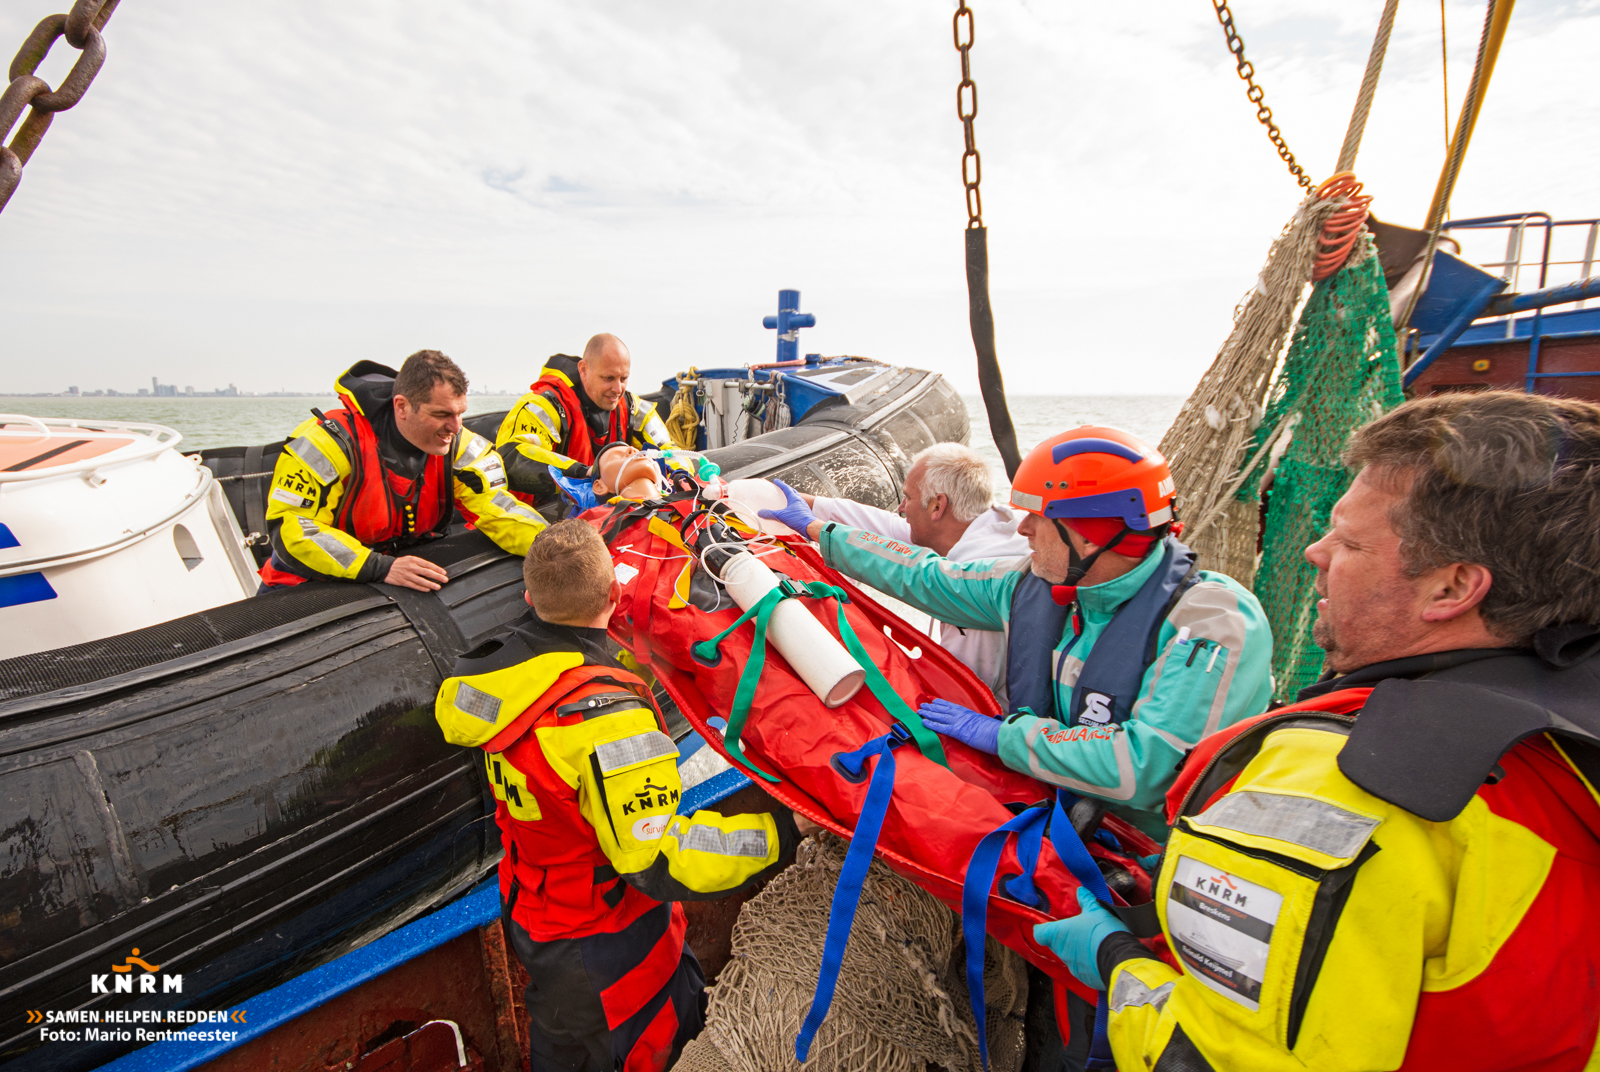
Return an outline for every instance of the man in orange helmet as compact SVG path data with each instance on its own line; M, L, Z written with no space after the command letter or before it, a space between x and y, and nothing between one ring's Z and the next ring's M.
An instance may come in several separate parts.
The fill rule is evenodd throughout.
M1271 695L1271 633L1254 594L1224 575L1197 569L1193 553L1176 540L1173 479L1164 457L1139 439L1118 429L1085 425L1044 442L1025 459L1014 479L1010 505L1027 513L1017 531L1028 538L1031 554L1024 558L959 563L868 531L817 521L793 492L788 507L772 515L818 541L827 564L959 628L1006 630L1010 717L995 719L938 700L920 712L929 726L1000 757L1007 765L1083 797L1095 798L1158 840L1167 838L1162 802L1180 760L1203 736L1264 711Z

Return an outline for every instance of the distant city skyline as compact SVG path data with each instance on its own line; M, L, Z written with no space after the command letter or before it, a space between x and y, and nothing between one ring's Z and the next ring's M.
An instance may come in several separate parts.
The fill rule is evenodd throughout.
M70 385L60 391L18 392L0 391L0 398L65 397L100 398L159 398L164 399L237 397L242 398L301 397L320 398L333 396L335 392L282 389L274 391L245 391L231 383L226 387L203 391L187 385L180 390L177 385L160 383L159 377L151 376L151 388L140 387L130 391L124 391L108 387L85 389L78 385ZM469 396L517 397L524 393L526 389L510 390L470 387Z

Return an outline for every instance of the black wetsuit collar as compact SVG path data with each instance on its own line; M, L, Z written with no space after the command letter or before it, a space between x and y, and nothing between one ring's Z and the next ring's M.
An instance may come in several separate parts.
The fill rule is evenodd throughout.
M619 647L609 636L605 629L570 626L546 622L530 610L510 625L510 630L517 634L534 654L564 651L578 652L592 662L614 664Z
M606 630L553 624L539 618L530 608L493 638L459 658L454 671L456 676L470 676L508 668L540 655L563 652L574 652L584 656L585 663L621 667L616 657L622 649L609 636Z
M1366 791L1432 822L1449 821L1461 813L1484 783L1496 781L1500 757L1524 739L1547 733L1555 735L1573 763L1594 783L1600 773L1600 625L1570 625L1547 629L1534 638L1532 647L1460 650L1413 657L1371 666L1311 687L1300 694L1307 699L1344 687L1373 686L1337 762L1343 774Z
M356 364L341 378L340 384L356 401L374 431L380 459L385 467L404 479L413 480L420 476L426 464L428 454L405 438L398 428L393 407L395 370L374 362L364 361Z
M372 421L377 440L380 459L385 467L403 478L414 480L422 473L429 455L406 439L398 428L391 399L390 403L379 409L380 418Z
M603 439L610 430L611 411L605 410L593 402L579 379L575 386L575 391L592 436L597 439Z
M579 402L583 417L591 433L591 437L597 441L604 439L610 430L611 412L600 407L591 399L583 385L577 366L580 358L565 354L554 354L546 361L545 367L558 371L568 379Z
M1390 678L1410 679L1484 659L1529 652L1527 648L1487 648L1483 649L1463 649L1419 655L1372 664L1341 676L1330 673L1317 682L1301 690L1297 695L1297 701L1307 701L1342 689L1370 686Z

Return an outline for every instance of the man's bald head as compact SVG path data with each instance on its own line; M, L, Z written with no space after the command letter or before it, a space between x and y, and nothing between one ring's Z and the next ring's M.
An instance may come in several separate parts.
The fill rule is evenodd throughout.
M608 333L594 335L586 344L577 368L584 392L600 408L608 411L614 409L623 399L631 369L631 357L625 344L617 337Z

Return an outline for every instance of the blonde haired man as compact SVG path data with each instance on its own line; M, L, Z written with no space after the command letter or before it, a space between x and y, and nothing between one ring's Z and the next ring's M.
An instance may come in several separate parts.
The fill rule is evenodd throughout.
M462 658L437 695L436 715L450 742L483 748L506 853L500 864L500 884L510 943L529 973L530 1053L532 1069L595 1070L668 1067L702 1025L703 975L685 940L686 917L676 901L720 898L771 876L798 839L788 811L727 817L708 811L677 815L681 791L676 751L645 682L618 662L606 629L620 593L609 554L595 528L573 518L551 526L534 541L523 564L530 612L495 639Z

